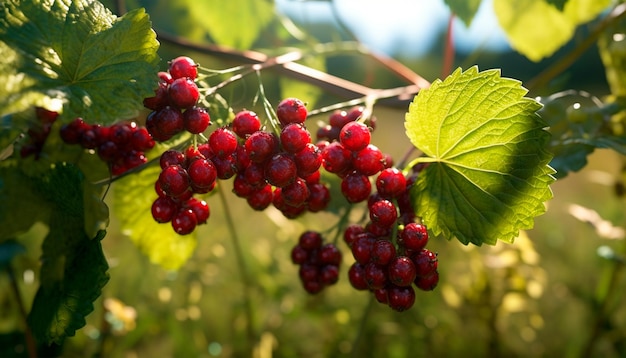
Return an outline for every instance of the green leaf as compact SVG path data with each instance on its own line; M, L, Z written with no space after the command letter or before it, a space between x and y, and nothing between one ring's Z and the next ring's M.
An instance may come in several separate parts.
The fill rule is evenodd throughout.
M449 7L452 13L464 22L467 27L469 27L473 19L481 4L481 0L443 0Z
M139 173L128 176L114 183L114 210L122 230L151 261L167 269L175 270L181 267L192 255L197 245L197 238L195 232L191 234L182 236L177 234L169 223L159 224L153 218L151 212L151 205L157 197L154 188L154 184L160 174L161 168L157 165L147 167Z
M442 234L449 239L455 237L464 244L494 244L499 240L510 242L518 235L519 230L532 227L534 217L545 212L544 202L553 196L548 185L554 181L552 168L547 165L551 158L546 149L550 134L543 129L546 125L535 112L542 106L533 99L525 98L526 90L519 81L500 77L499 70L478 71L476 66L463 72L459 69L443 81L436 80L429 89L420 91L410 106L406 116L405 127L410 141L427 156L417 160L429 164L419 175L416 185L412 192L417 213L436 235Z
M27 176L22 173L13 163L7 161L0 163L0 203L10 203L10 205L0 205L0 238L0 242L25 232L36 222L42 220L48 216L50 212L50 206L36 193L36 183Z
M76 166L60 164L54 167L38 181L36 186L38 194L45 198L52 208L49 222L49 231L42 245L42 265L40 273L41 285L38 290L28 317L29 324L37 341L49 344L54 343L61 344L66 337L71 336L86 324L85 317L93 311L93 302L100 296L102 288L110 278L107 273L108 267L100 242L105 237L106 231L99 231L95 237L87 235L85 231L84 202L83 186L84 178Z
M532 61L538 61L551 55L571 39L577 26L595 18L611 4L611 0L569 0L565 5L562 12L548 0L520 0L516 1L504 0L494 0L494 9L501 26L507 35L512 47Z
M231 0L227 1L217 0L207 0L201 1L187 0L190 11L191 19L196 25L204 28L214 41L218 44L242 50L248 50L253 47L254 42L262 31L274 18L274 4L270 1L246 0Z
M153 96L159 59L157 54L158 44L148 16L143 9L132 10L118 19L98 1L90 0L27 1L9 0L0 4L0 41L11 47L1 46L0 51L14 57L15 71L0 74L1 82L12 84L5 90L0 90L0 107L4 115L7 108L13 111L24 110L38 94L63 100L63 117L66 121L80 116L91 122L107 124L136 115L141 108L143 98Z

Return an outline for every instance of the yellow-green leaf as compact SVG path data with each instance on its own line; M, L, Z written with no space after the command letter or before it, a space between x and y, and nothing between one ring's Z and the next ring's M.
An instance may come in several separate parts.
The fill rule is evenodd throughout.
M412 191L417 214L436 235L441 234L450 239L455 237L464 244L495 244L497 240L512 241L521 229L532 228L534 217L545 212L544 202L553 196L548 185L554 181L552 168L547 165L552 157L546 149L550 135L545 129L546 123L535 113L542 105L532 99L524 97L527 91L518 80L501 78L498 70L478 71L476 66L463 72L459 69L443 81L435 80L429 89L420 91L409 107L405 123L407 134L412 143L426 155L417 160L429 164L419 175L416 185Z

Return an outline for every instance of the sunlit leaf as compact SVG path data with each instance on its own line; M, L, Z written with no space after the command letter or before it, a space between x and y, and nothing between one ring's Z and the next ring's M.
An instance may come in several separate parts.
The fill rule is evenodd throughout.
M512 47L533 61L538 61L551 55L571 39L577 26L595 18L610 5L611 0L571 0L566 2L562 12L548 0L520 0L516 1L504 0L494 0L494 9L501 27L503 28L510 42Z
M59 98L64 101L63 118L67 120L80 116L87 120L108 123L135 115L142 106L142 99L152 95L159 58L156 52L159 45L147 14L141 9L131 11L119 18L114 15L99 2L92 0L27 1L9 0L0 4L0 42L4 42L11 50L4 46L0 47L3 53L13 57L14 71L0 73L0 80L10 85L4 90L0 90L0 106L3 115L7 109L14 111L23 110L31 100L40 100L35 94L44 95L49 98Z
M532 228L534 217L545 212L544 202L553 196L548 185L555 179L551 176L553 170L547 165L551 158L546 148L550 135L544 130L545 124L535 112L542 106L533 99L524 97L527 91L518 81L501 77L498 70L479 72L475 66L462 73L460 68L443 81L436 80L429 89L420 91L410 106L405 123L407 134L412 143L426 155L418 160L429 164L420 174L412 195L415 200L417 213L435 234L441 234L448 238L455 237L464 244L495 244L497 240L512 241L520 229Z
M162 169L156 165L147 167L139 173L128 176L114 183L114 202L115 214L120 222L122 230L151 261L167 269L175 270L179 268L191 257L197 244L197 239L195 232L191 234L182 236L175 232L170 223L161 224L156 222L152 216L151 211L152 204L157 197L154 186Z
M205 0L201 1L187 0L190 11L191 21L206 31L217 44L243 50L250 49L261 32L266 27L273 18L274 14L274 3L269 1L247 0L231 0L227 1L217 0Z

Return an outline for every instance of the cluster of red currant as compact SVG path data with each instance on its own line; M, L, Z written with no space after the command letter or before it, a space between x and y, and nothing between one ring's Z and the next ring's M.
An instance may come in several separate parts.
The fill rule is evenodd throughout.
M60 131L60 135L63 141L68 144L78 144L87 149L95 150L100 158L110 165L112 175L119 175L129 170L147 162L144 152L154 147L155 143L153 139L145 127L139 126L134 122L119 122L106 127L99 124L88 124L82 118L78 117L71 122L62 126Z
M37 121L27 129L27 138L20 150L21 157L24 158L30 155L34 155L38 160L45 142L51 130L52 125L56 120L59 114L56 112L47 110L41 107L35 107L35 113Z
M256 210L263 210L272 204L288 218L295 218L307 211L316 212L325 209L330 199L330 191L320 180L320 169L322 162L320 150L311 141L311 135L304 124L307 114L306 107L299 99L287 98L280 102L275 110L280 126L279 135L261 129L261 123L256 113L246 110L237 113L232 123L232 129L242 142L238 144L241 149L240 154L248 159L245 163L239 160L242 170L238 171L233 183L233 192L240 197L246 198L249 205Z
M305 231L300 237L296 246L292 249L291 258L293 263L299 265L299 277L304 289L311 294L315 294L319 292L327 286L335 284L338 280L339 276L339 268L342 258L341 251L332 243L323 244L323 239L320 233L315 231Z
M160 159L161 172L155 184L155 189L158 195L152 206L152 215L155 220L160 223L170 222L175 232L181 235L189 234L194 231L197 225L206 223L210 215L210 209L206 201L195 198L193 194L203 194L212 191L216 185L217 169L210 158L214 155L206 143L196 147L191 146L184 152L171 149L163 153Z
M170 61L168 72L159 72L159 85L154 96L144 100L144 106L152 111L146 119L146 127L155 140L160 142L165 141L184 130L196 134L204 132L210 124L210 117L206 109L197 105L199 98L199 90L195 80L198 74L197 65L190 57L182 56Z

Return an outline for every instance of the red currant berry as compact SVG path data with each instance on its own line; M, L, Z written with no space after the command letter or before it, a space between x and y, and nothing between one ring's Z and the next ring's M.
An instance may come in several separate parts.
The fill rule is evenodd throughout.
M181 132L184 128L184 122L183 117L181 111L173 107L168 106L156 112L154 118L154 123L157 134L156 136L151 132L152 135L158 140L159 135L169 138Z
M370 145L371 135L369 129L365 124L358 122L349 122L341 129L339 137L341 144L347 149L353 151L359 151L365 148L369 143Z
M318 253L318 257L321 264L326 265L332 265L336 266L340 265L342 257L341 258L341 253L337 247L333 243L329 243L324 245L319 249Z
M184 208L178 211L174 216L171 221L174 231L180 235L185 235L189 234L194 231L197 225L197 221L196 216L192 210Z
M338 142L333 142L326 146L322 152L323 163L324 169L331 173L340 173L344 172L350 168L352 160L352 152L346 149L343 145Z
M375 224L381 227L391 227L396 221L398 216L396 207L393 203L387 200L379 200L369 207L369 216L371 221Z
M131 141L132 148L138 151L146 151L154 147L155 143L154 140L145 127L140 127L133 133Z
M426 276L421 276L416 278L414 284L415 282L415 286L424 291L430 291L435 289L438 284L439 280L439 274L436 270L430 274Z
M294 182L297 175L297 169L293 158L285 153L280 153L273 156L265 165L264 171L267 182L277 187L284 187Z
M392 259L396 257L396 249L394 245L391 241L384 239L379 239L374 242L372 249L370 261L374 263L379 266L385 266L389 264Z
M284 126L290 123L304 123L307 117L308 113L305 104L300 100L296 98L286 98L281 101L278 105L276 111L277 116L280 123Z
M245 141L245 148L252 162L261 163L269 159L278 149L278 138L273 134L263 131L258 131L251 134Z
M227 128L223 127L215 130L209 137L209 144L211 149L213 153L219 157L223 158L232 154L236 151L237 147L237 138L234 132Z
M163 169L159 176L158 180L161 188L168 196L173 197L179 197L185 193L189 188L189 177L185 169L180 166L176 165L172 165L167 167Z
M198 134L204 132L210 124L210 116L205 108L195 106L188 109L183 113L183 120L185 129L189 132L193 134Z
M421 277L427 276L436 271L438 266L438 259L437 254L427 249L422 249L422 250L412 255L412 259L416 268L416 276Z
M190 198L184 205L184 207L190 209L194 213L198 225L206 223L210 215L210 207L206 201L194 198Z
M308 251L312 251L321 247L323 240L321 234L315 231L308 230L301 234L298 241L298 245L304 249Z
M291 258L293 263L299 265L303 264L308 261L309 254L310 253L299 245L295 245L291 252Z
M306 203L308 211L313 212L319 212L325 210L330 202L331 198L330 190L324 184L320 183L317 183L308 185L309 191L309 196Z
M169 66L169 72L173 80L186 77L192 79L196 79L198 72L197 67L199 66L191 58L184 56L180 56L170 61Z
M181 152L173 149L169 149L162 154L160 158L160 165L163 170L168 167L177 165L182 167L185 162L185 155Z
M282 188L282 196L286 204L291 206L298 207L304 205L308 199L310 195L310 191L305 181L300 178L296 178L294 182Z
M400 312L405 311L412 307L415 302L415 292L412 286L407 286L401 287L392 285L387 288L388 296L388 303L389 307L396 311Z
M261 122L258 116L255 112L247 110L242 110L236 114L233 120L232 125L233 130L240 138L245 139L250 135L260 130L261 128Z
M400 196L406 189L406 180L404 176L401 171L396 168L388 168L381 171L376 180L376 186L378 193L382 196L386 198L392 198Z
M256 190L252 193L246 198L248 205L253 209L259 211L266 209L272 202L273 198L273 194L272 190L271 185L267 185L262 188Z
M416 277L416 270L415 266L413 262L409 257L405 256L397 256L389 263L387 267L387 271L390 282L398 286L408 286L412 284Z
M189 108L195 105L199 98L199 91L197 86L193 80L188 78L178 78L173 81L169 86L168 91L169 98L173 106L183 109Z
M213 187L217 178L217 170L215 166L211 160L207 159L196 159L190 163L187 169L191 185L194 190L199 189L204 189Z
M290 153L296 153L304 149L307 144L311 142L311 137L309 132L302 124L298 123L289 123L282 128L280 135L280 141L282 146L284 150Z
M428 241L428 232L426 226L416 223L408 223L404 228L399 234L399 243L404 247L409 250L416 251L421 251L426 245Z
M154 201L152 205L151 210L152 215L156 222L161 223L165 223L171 221L174 215L178 212L179 206L175 201L168 197L159 197Z
M294 160L296 164L298 176L305 178L318 171L322 164L322 157L321 152L316 145L311 143L307 143L303 149L294 155Z
M367 290L368 286L367 282L365 278L365 265L355 262L350 268L348 272L349 282L355 289L360 290Z
M355 203L359 202L364 201L368 198L371 192L371 184L367 176L360 174L356 172L352 172L343 178L341 184L341 191L345 198L351 203Z
M354 158L353 164L355 169L366 176L370 176L378 173L384 169L384 158L382 153L377 147L372 144L368 144L365 148L355 153Z

